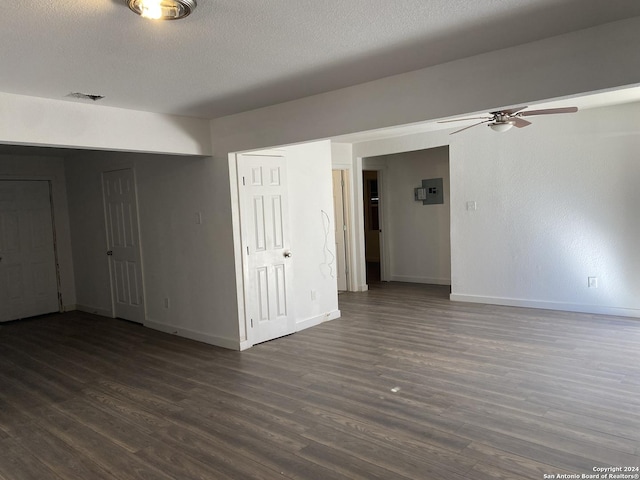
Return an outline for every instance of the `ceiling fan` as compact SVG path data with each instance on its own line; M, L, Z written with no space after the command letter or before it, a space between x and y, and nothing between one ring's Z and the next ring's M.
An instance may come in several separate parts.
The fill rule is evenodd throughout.
M522 117L541 115L567 113L574 113L578 111L578 107L569 107L522 111L528 107L524 106L510 109L489 112L489 116L475 117L440 121L439 123L445 123L472 120L483 120L479 122L453 132L451 134L458 133L478 125L485 124L485 123L495 131L502 132L509 130L514 126L518 128L524 128L532 123Z

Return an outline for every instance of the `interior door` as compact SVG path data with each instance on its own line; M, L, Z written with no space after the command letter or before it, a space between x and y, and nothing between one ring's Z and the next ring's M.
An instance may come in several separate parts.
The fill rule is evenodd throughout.
M335 229L336 257L337 273L337 283L339 291L347 291L346 246L346 227L344 209L344 172L341 170L332 170L333 182L333 191L334 207Z
M107 253L111 277L112 297L114 312L116 317L141 323L145 320L144 300L136 193L133 169L123 169L113 171L103 172L103 189L107 236Z
M48 181L25 181L1 180L0 185L0 322L60 311L50 195L50 186Z
M239 190L243 245L246 320L249 340L255 344L290 334L295 332L295 319L291 310L290 296L292 277L292 261L289 241L286 166L285 158L280 156L246 155L238 155Z

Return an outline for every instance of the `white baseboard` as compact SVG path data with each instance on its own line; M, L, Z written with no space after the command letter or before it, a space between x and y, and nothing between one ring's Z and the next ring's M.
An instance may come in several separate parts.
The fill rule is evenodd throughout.
M101 316L109 318L114 318L113 314L110 310L78 304L74 306L76 310ZM67 311L66 308L65 306L65 311Z
M334 311L302 320L296 322L296 331L300 331L320 324L340 317L341 315L340 310L334 310Z
M576 312L583 313L633 317L640 318L640 310L634 309L593 305L589 305L559 302L519 299L500 297L492 297L475 295L457 294L452 293L449 300L465 302L519 307Z
M439 278L429 277L413 276L395 275L391 275L390 280L397 282L418 283L422 284L443 285L451 285L451 280L448 278Z
M146 320L143 325L146 327L163 332L198 341L208 344L234 350L241 350L241 344L239 340L216 336L196 331L158 322L156 321Z

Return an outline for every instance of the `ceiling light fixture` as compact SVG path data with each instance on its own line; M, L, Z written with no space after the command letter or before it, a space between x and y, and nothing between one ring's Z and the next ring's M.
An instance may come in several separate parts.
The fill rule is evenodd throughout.
M132 11L145 18L157 20L174 20L183 18L189 15L197 6L196 0L127 0L128 6Z
M489 125L491 129L497 132L505 132L509 130L514 126L514 122L512 121L503 121L505 122L500 122L490 123Z

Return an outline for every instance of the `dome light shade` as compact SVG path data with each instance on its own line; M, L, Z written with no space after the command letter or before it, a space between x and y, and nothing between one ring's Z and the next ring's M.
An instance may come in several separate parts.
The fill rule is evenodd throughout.
M127 0L128 6L135 13L145 18L157 20L174 20L183 18L189 15L197 6L196 0Z
M513 122L511 122L507 121L507 122L494 123L490 123L489 125L491 129L497 132L505 132L509 130L513 127Z

